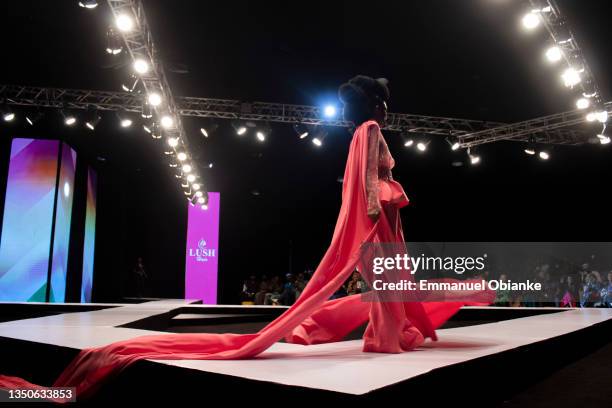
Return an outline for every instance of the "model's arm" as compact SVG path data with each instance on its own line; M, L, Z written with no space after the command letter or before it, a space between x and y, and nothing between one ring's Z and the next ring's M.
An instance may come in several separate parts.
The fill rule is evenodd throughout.
M379 130L377 126L370 126L368 132L368 153L367 158L366 181L367 205L367 214L374 222L378 219L381 209L379 200L378 183L379 151L379 147L380 143L379 138Z

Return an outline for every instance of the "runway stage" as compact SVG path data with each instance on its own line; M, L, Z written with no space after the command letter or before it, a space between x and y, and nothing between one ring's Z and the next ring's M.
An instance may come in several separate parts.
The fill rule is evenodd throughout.
M473 405L490 406L515 397L539 384L547 376L565 370L568 364L577 364L611 341L612 325L612 309L582 309L465 307L438 332L440 341L427 343L413 352L394 355L361 352L361 340L354 340L311 346L277 343L256 359L233 361L145 361L137 363L103 389L98 398L103 401L129 392L133 400L189 398L216 397L244 402L273 395L276 401L295 400L297 395L326 400L374 400L378 399L467 402ZM176 332L254 332L283 312L284 308L259 306L206 306L183 300L158 300L135 304L0 304L0 343L3 371L49 384L80 349L97 346L146 334ZM155 396L143 393L153 389L158 390ZM10 315L21 319L8 321ZM359 330L350 337L360 337Z

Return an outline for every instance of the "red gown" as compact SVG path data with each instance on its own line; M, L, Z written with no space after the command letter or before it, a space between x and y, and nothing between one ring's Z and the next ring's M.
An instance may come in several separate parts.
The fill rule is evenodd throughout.
M410 350L420 345L428 337L436 341L435 329L467 302L444 302L430 303L408 302L361 302L360 294L329 301L331 296L347 279L359 263L360 249L365 242L404 242L398 209L408 204L408 200L400 184L392 179L391 172L394 163L376 121L368 121L357 128L353 136L345 169L341 207L330 246L298 300L279 317L256 334L212 334L208 333L153 335L139 337L81 351L63 372L53 386L75 386L78 398L84 398L97 390L104 380L116 374L135 361L142 359L242 359L256 356L281 339L294 343L311 344L341 340L349 332L368 321L362 350L370 352L397 353ZM41 388L22 379L0 375L0 388ZM368 214L380 210L379 220L373 223Z

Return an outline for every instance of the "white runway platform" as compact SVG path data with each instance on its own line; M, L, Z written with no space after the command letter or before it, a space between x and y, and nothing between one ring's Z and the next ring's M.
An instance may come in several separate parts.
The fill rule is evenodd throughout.
M155 361L158 363L247 379L337 392L347 394L360 395L431 372L441 368L547 340L581 330L612 319L612 309L554 309L560 312L518 318L485 324L438 330L439 341L426 343L416 351L395 355L365 353L361 351L361 341L357 340L311 346L277 343L256 359L236 361ZM177 307L191 307L186 300L164 300L137 304L121 305L101 310L72 313L0 323L0 337L78 349L97 346L146 334L168 334L161 332L120 327L116 326L168 312ZM202 313L202 308L214 310L216 306L193 305ZM264 311L266 307L245 306L250 309L259 308Z

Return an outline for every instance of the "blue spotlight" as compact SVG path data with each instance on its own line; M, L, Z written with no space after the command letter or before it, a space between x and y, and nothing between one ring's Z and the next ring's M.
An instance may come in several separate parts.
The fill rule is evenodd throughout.
M330 104L325 106L323 112L325 117L330 118L332 118L336 116L337 112L336 106Z

